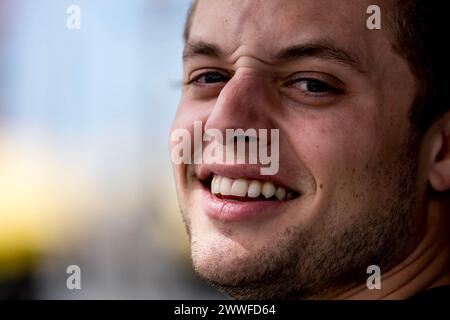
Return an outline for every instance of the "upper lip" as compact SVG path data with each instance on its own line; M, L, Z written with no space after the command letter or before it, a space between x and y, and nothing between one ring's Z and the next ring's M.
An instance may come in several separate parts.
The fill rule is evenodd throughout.
M261 175L261 165L252 165L246 164L240 165L236 164L232 165L218 164L213 165L199 165L194 171L199 180L203 181L209 179L211 176L213 174L230 178L235 179L243 178L249 180L257 180L265 182L271 182L278 186L297 192L299 192L293 184L287 178L280 170L276 175Z

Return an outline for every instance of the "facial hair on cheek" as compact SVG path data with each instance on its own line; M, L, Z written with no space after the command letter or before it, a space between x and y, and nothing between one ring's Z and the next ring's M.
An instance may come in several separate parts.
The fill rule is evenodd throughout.
M329 294L347 286L364 284L367 279L366 269L369 265L376 264L385 272L407 255L407 248L413 233L416 213L415 179L417 171L417 151L408 149L403 155L399 156L395 162L380 161L372 173L367 172L354 185L362 185L365 179L367 188L365 197L360 197L360 190L354 191L363 207L356 209L343 203L336 204L327 216L327 221L322 221L307 231L301 226L292 226L267 241L267 244L244 260L225 254L224 249L208 250L201 248L199 243L192 242L194 264L201 266L196 270L202 277L220 290L235 298L252 299L274 299L293 298L302 299L322 296L326 293ZM347 216L350 210L356 211L353 220L343 225L341 216ZM199 261L205 258L206 251L210 262L206 266ZM234 266L227 271L223 266Z

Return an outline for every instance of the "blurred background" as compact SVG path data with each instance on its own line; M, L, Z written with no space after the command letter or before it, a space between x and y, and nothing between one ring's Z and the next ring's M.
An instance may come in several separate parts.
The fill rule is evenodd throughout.
M223 297L206 285L193 273L188 250L188 242L179 212L170 164L168 145L170 123L175 113L181 89L181 75L182 29L190 0L0 0L0 299L214 299ZM66 287L67 267L75 264L81 268L81 290L70 290ZM72 4L80 9L80 29L71 29L66 25L74 12L66 12Z

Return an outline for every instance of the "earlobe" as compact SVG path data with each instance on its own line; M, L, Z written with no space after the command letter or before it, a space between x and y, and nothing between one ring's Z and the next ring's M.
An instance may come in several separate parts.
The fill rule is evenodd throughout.
M435 159L429 175L429 180L432 187L435 191L440 192L445 192L450 190L450 116L447 115L445 118L446 122L443 130L432 151Z
M429 178L431 185L433 189L439 192L443 192L448 191L450 190L450 157L449 159L443 160L435 164L435 166L431 172Z

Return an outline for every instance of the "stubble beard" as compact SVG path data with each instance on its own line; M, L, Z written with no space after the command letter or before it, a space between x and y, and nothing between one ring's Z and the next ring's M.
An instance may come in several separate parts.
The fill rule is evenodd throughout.
M236 299L306 299L331 297L346 288L364 285L368 276L366 272L368 265L378 265L384 273L403 260L412 249L412 242L417 231L417 223L422 205L416 194L417 162L420 141L416 138L409 137L406 150L398 156L398 160L387 165L380 162L376 178L372 179L373 193L377 189L384 188L381 198L365 197L355 191L354 196L365 202L364 209L354 213L343 226L341 215L350 216L345 210L345 205L338 205L325 216L326 220L318 221L308 229L300 225L289 227L269 241L256 252L244 257L226 256L220 248L209 248L207 262L205 264L205 252L192 236L191 223L184 213L183 216L191 239L192 259L195 270L201 277L219 290ZM224 258L228 260L226 264L222 263ZM233 267L227 269L223 265Z

